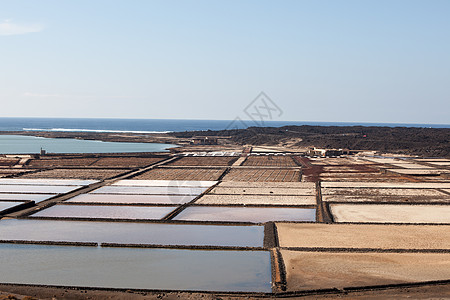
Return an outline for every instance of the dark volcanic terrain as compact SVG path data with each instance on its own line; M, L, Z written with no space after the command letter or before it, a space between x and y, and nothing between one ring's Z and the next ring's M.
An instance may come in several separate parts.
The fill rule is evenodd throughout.
M372 150L381 152L385 152L407 154L431 157L434 156L446 157L450 156L450 128L426 128L404 127L375 127L353 126L308 126L286 126L278 128L270 127L251 127L247 129L232 130L173 133L169 134L179 138L188 138L199 135L207 136L230 137L230 140L238 144L264 145L268 146L275 145L281 146L288 145L296 147L340 148L354 150Z

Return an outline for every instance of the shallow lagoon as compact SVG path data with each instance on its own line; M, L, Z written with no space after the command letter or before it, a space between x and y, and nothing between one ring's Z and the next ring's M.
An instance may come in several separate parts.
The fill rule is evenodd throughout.
M133 152L157 152L166 151L167 148L176 147L176 145L151 143L133 143L111 142L107 142L88 140L58 138L58 139L16 135L0 135L0 154L34 154L39 153L41 148L45 149L48 153L110 153Z

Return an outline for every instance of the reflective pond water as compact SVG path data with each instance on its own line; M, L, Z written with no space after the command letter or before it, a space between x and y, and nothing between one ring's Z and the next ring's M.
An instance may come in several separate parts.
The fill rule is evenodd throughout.
M16 185L0 185L0 193L38 193L51 194L66 193L72 191L81 187L81 186L56 186L34 185L23 185L20 184Z
M156 207L134 206L114 206L92 205L55 205L51 207L38 212L32 215L32 217L47 217L70 218L90 218L113 219L161 219L175 209L177 207Z
M14 194L4 193L0 193L0 200L23 200L27 201L27 200L31 201L35 201L37 203L48 199L55 196L54 194Z
M65 202L88 203L111 204L183 204L192 200L197 196L183 195L185 196L175 195L129 195L125 194L121 195L113 194L84 194L71 198Z
M116 186L147 186L166 187L170 186L175 187L209 187L218 182L216 181L191 181L185 180L187 181L179 180L120 180L111 185Z
M134 186L104 186L90 193L113 194L149 194L158 195L156 194L165 195L196 195L200 194L208 188L196 187L156 187Z
M30 136L12 135L0 135L0 153L3 154L17 154L15 153L26 154L39 153L41 148L45 149L50 153L111 153L134 152L157 152L164 151L168 148L172 147L176 147L176 145L167 144L145 143L133 143L111 142L106 142L89 140L71 139L59 138L55 139Z
M149 223L109 222L42 220L10 219L8 220L0 220L0 240L35 241L52 241L109 243L128 244L180 245L212 246L263 247L264 231L263 226L230 226L208 225L159 224Z
M83 180L61 179L27 179L12 178L8 179L0 179L0 185L45 185L49 186L56 185L71 186L75 186L88 185L99 181L94 180Z
M27 245L0 244L0 277L2 283L10 283L89 287L152 289L186 290L231 291L262 292L271 292L271 271L270 254L266 251L216 251L130 248L110 248L59 246Z
M282 208L260 207L220 207L198 206L192 206L187 208L174 218L174 220L219 221L242 222L246 222L261 223L271 221L315 221L316 217L316 209L294 208Z

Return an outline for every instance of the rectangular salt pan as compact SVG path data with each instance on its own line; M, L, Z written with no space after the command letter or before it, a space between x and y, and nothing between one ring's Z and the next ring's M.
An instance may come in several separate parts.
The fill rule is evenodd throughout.
M0 179L0 185L43 185L52 186L56 185L71 186L79 186L92 184L97 182L99 181L93 180L83 180L61 179L19 179L13 178L15 179Z
M94 287L109 288L140 289L229 291L253 292L271 292L271 272L270 255L268 251L217 251L158 249L81 247L58 246L0 244L0 275L3 283L35 284L42 285Z
M98 189L90 193L101 194L139 194L158 195L156 194L165 195L198 195L204 192L208 188L186 187L145 187L123 186L106 186Z
M55 196L54 194L8 194L0 193L0 200L16 200L33 201L36 203L43 201Z
M325 289L343 289L351 287L390 285L403 283L407 284L438 280L447 280L450 276L450 254L446 253L380 253L372 252L366 253L298 251L280 250L285 265L287 286L287 291ZM398 299L394 297L375 296L374 298L383 299ZM412 292L410 298L415 298Z
M401 168L412 169L430 169L433 167L418 164L410 163L393 163L390 165L396 166Z
M266 188L260 187L262 188L245 187L237 188L223 187L219 186L214 188L209 194L222 194L245 195L303 195L301 196L310 195L315 195L315 189L308 189L286 188Z
M395 182L397 183L391 182L322 182L321 184L322 188L409 188L422 189L437 188L441 189L450 188L450 182L440 182L436 183L430 182Z
M272 221L315 221L316 213L316 209L292 208L244 207L218 207L192 206L187 208L174 218L174 220L203 221L241 222L262 223Z
M187 181L177 180L120 180L111 185L116 186L136 186L159 187L209 187L217 183L217 181L191 181L185 180Z
M263 226L235 226L166 224L123 222L107 222L77 221L14 219L0 221L0 240L31 241L76 242L112 243L123 244L172 245L212 246L229 247L263 247L264 231Z
M305 196L277 195L279 196L271 195L264 195L260 196L256 195L228 195L208 194L201 197L195 204L204 204L227 205L317 205L315 196Z
M22 185L0 185L0 193L25 193L48 194L53 194L66 193L72 191L81 187L82 186L55 186L33 185Z
M307 189L315 189L315 183L309 182L261 182L229 181L223 181L217 185L218 187L241 188L286 188Z
M32 215L32 217L68 218L87 218L110 219L161 219L175 209L177 207L154 207L132 206L114 206L92 205L56 205L38 212Z
M374 224L338 224L304 223L277 223L276 226L280 247L331 248L355 248L388 249L443 249L450 250L450 234L443 234L450 231L450 226L444 225L402 225L398 224L394 226L390 225Z
M390 223L432 223L436 224L443 223L450 223L450 206L444 205L401 205L387 204L383 205L377 204L331 204L330 206L331 212L336 222L345 222Z
M65 202L86 203L111 204L175 204L184 204L193 200L197 196L185 195L129 195L125 194L121 195L111 194L84 194L71 198Z

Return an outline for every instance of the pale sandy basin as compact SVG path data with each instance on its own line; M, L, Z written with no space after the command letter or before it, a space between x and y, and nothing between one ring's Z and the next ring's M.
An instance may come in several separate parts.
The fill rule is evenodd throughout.
M211 195L203 195L200 199L196 201L196 204L207 204L230 205L236 204L243 205L251 204L256 205L316 205L316 200L315 196L293 196L279 195L275 196L269 195L260 196L256 195Z
M407 283L437 280L446 280L450 278L450 253L351 253L309 252L281 250L282 255L286 267L288 291L331 288L338 288L360 286L369 286L386 284Z
M234 181L223 181L217 186L222 187L226 187L241 188L239 187L248 188L287 188L308 189L315 189L315 183L309 182L256 182Z
M246 195L315 195L315 189L310 189L304 188L306 189L290 188L267 188L259 187L261 188L249 187L235 187L237 188L221 187L221 186L213 189L209 194L223 194Z
M411 169L432 169L433 167L428 166L419 164L409 163L392 163L391 165L402 168Z
M323 182L320 186L327 188L402 188L427 189L431 188L450 189L450 182L389 182L362 182L364 181L356 182L333 182Z
M348 222L353 223L357 222L380 223L433 223L437 224L442 223L450 223L450 206L444 205L408 205L382 204L330 204L330 209L335 221L338 222Z
M345 195L360 196L364 195L377 196L426 196L445 197L446 195L439 191L432 189L391 189L381 188L377 189L371 188L322 188L322 195Z
M450 172L449 170L429 169L388 169L387 171L405 175L415 175L419 176L424 175L437 175Z
M373 224L369 225L359 224L317 224L305 223L301 224L287 223L276 223L279 242L281 247L332 248L362 248L385 249L450 249L450 226L444 225L379 225Z

